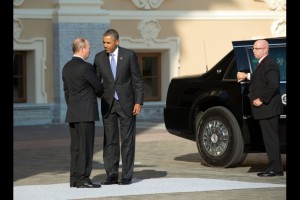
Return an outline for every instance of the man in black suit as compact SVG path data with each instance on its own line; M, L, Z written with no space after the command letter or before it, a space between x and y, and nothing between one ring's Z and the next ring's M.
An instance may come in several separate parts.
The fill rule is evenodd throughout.
M94 66L100 79L103 83L104 89L104 94L101 100L101 111L103 119L104 131L103 158L107 177L106 181L101 183L106 185L115 184L124 185L131 184L133 175L135 151L136 121L136 115L140 114L144 98L144 89L143 80L137 60L137 57L134 51L125 48L119 47L119 35L117 31L113 29L108 29L103 35L103 45L105 50L100 52L95 55ZM119 183L118 181L120 154L121 151L122 163L122 176ZM119 132L121 138L119 139Z
M280 144L278 132L278 123L279 117L282 111L281 99L279 89L280 80L279 67L277 63L268 55L269 49L269 43L265 40L258 40L254 43L253 50L255 58L259 60L259 62L256 69L251 75L246 73L240 72L237 73L237 78L239 82L245 79L250 79L249 88L249 97L250 99L252 112L254 119L258 120L262 131L265 146L268 158L269 167L266 171L256 174L261 177L283 176L283 171L280 150Z
M95 121L99 121L99 116L97 98L103 96L103 86L98 78L95 70L91 63L85 61L88 57L90 53L90 44L85 38L78 38L73 41L72 51L73 49L73 56L71 60L66 63L62 71L62 76L64 87L64 93L67 106L67 111L65 121L69 123L69 125L71 140L70 150L71 154L70 179L70 187L85 188L98 188L102 185L93 183L89 178L91 174L93 159L95 128Z

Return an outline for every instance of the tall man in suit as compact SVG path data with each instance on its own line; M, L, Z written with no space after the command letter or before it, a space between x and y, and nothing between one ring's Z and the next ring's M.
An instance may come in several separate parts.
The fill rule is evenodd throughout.
M102 185L93 183L89 178L91 174L93 159L94 142L95 132L95 121L99 121L99 116L97 100L97 96L100 97L103 95L103 86L98 78L95 70L91 63L85 61L88 57L90 53L90 45L87 39L82 38L78 38L73 41L72 51L73 49L73 56L71 60L66 63L62 70L64 93L67 106L67 111L65 121L69 123L69 127L71 139L70 151L71 153L70 178L70 187L87 188L98 188Z
M104 165L107 177L105 181L101 183L104 185L116 184L123 185L131 184L133 176L135 149L136 125L136 115L140 114L142 108L144 97L144 87L143 80L137 60L137 57L134 51L125 48L119 47L119 35L117 31L113 29L108 29L103 35L103 42L104 50L95 55L94 66L100 79L103 83L104 89L104 94L101 100L101 110L104 128L104 134L103 155ZM119 182L118 180L120 155L121 151L122 163L122 176Z
M239 82L245 79L250 79L249 90L249 97L250 99L252 112L254 119L258 120L262 131L263 137L264 142L267 154L269 167L266 171L256 174L261 177L283 176L283 171L280 150L280 144L278 132L278 124L279 116L282 112L282 108L280 95L279 88L280 80L279 67L277 63L268 55L269 49L269 43L265 40L258 40L254 43L253 50L255 58L259 60L258 65L256 69L252 74L240 72L237 73L237 78Z

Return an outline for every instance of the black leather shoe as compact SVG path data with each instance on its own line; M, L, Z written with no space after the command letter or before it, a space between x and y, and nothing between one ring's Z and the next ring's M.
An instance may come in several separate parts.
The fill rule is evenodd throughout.
M70 185L70 187L76 187L77 185L77 183L75 182L71 182Z
M104 185L107 185L118 184L118 178L107 178L106 181L105 181L100 184Z
M77 188L99 188L102 186L100 184L90 183L85 183L81 185L77 185Z
M70 187L76 187L77 185L77 183L78 179L74 178L70 178Z
M262 177L269 177L278 176L282 176L285 174L281 171L282 172L275 172L270 170L266 170L268 171L258 173L257 176Z
M119 185L128 185L132 183L133 182L129 179L123 179L125 178L121 179L121 182L120 180Z

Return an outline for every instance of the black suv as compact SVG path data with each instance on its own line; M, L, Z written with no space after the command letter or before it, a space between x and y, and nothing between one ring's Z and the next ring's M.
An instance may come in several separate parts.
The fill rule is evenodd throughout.
M197 147L204 164L214 167L235 167L241 164L245 159L248 153L252 153L265 152L260 126L252 117L249 99L247 93L249 82L238 83L236 77L237 71L252 72L255 68L257 61L253 54L252 48L255 40L247 40L243 41L232 41L233 49L212 68L204 74L178 77L172 79L169 85L167 96L166 105L164 109L164 120L167 131L180 137L196 141ZM280 116L279 125L279 131L281 146L281 153L286 153L286 71L286 37L281 38L269 38L265 39L269 42L269 55L276 60L280 67L280 89L282 102L284 109L284 113Z

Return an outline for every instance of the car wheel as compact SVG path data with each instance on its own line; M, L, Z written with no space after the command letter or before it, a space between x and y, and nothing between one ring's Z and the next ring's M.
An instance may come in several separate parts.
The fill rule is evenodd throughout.
M240 128L238 123L233 114L227 109L221 106L217 106L209 109L203 113L199 113L196 119L196 141L198 150L202 159L206 165L214 167L235 167L241 164L245 159L247 154L244 151L244 144Z

